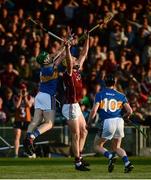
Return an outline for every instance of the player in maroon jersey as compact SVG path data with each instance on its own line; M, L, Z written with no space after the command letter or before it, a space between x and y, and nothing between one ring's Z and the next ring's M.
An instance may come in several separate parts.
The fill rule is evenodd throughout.
M87 134L86 123L80 107L79 102L81 100L82 96L82 81L80 73L80 71L85 60L88 52L89 46L89 35L87 35L84 46L82 50L78 59L77 59L71 55L70 50L70 43L66 43L66 61L67 69L63 76L64 83L65 87L65 101L62 109L62 113L67 120L67 123L71 132L72 138L72 147L75 158L75 169L83 171L89 171L90 169L86 167L86 166L90 165L86 162L85 162L81 156L82 151L84 146Z

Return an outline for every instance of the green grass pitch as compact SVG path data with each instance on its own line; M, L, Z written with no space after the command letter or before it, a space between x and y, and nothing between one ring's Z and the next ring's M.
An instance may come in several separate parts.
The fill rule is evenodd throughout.
M133 171L129 173L124 173L123 164L120 158L118 158L114 171L112 173L108 173L107 170L107 161L104 157L100 156L102 157L87 157L86 160L91 164L90 167L91 171L87 172L83 172L77 171L74 169L73 162L73 158L40 158L34 159L20 158L16 159L10 158L1 158L0 161L0 179L54 179L150 179L151 177L151 157L130 157L130 159L134 165L134 167L135 167Z

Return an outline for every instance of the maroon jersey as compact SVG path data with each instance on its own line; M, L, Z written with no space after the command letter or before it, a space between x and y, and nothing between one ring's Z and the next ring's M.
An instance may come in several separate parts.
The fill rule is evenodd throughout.
M79 70L73 70L73 72L71 76L66 72L64 73L63 78L64 83L65 87L65 103L68 104L76 103L80 101L82 97L82 81L81 77L80 72Z

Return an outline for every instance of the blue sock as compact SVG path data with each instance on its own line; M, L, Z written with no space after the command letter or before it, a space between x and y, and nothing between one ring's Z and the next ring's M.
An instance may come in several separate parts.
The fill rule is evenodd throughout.
M32 134L36 137L35 138L39 136L40 134L39 130L37 129L36 128Z
M108 151L106 151L105 150L104 155L106 158L111 158L112 154Z
M127 156L123 156L122 159L125 165L127 162L129 162L128 157Z
M30 138L31 133L29 132L27 132L27 137Z

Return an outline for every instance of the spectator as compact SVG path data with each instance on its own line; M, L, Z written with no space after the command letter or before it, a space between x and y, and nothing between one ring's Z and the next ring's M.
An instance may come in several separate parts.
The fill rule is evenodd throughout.
M109 44L109 48L114 51L116 56L118 56L118 55L120 52L120 48L124 46L122 45L126 45L127 41L127 39L125 35L124 28L123 28L118 24L117 23L114 27L113 31L110 32Z
M107 55L107 59L105 60L104 60L102 68L102 70L106 70L106 72L107 74L113 72L115 72L117 68L117 63L114 51L110 50Z
M151 57L151 35L147 36L147 38L145 46L144 45L142 55L141 58L142 56L141 61L142 65L146 68L148 64Z
M121 55L120 57L119 64L119 68L118 66L119 71L122 71L123 73L128 72L130 71L132 64L132 62L128 60L125 59L127 58L123 55ZM132 72L132 74L133 74L133 73Z
M96 82L97 83L93 84L93 87L89 95L90 96L91 108L94 102L96 93L98 93L99 92L101 88L100 84Z
M141 109L141 111L143 115L143 121L144 119L143 124L143 125L147 125L148 127L148 124L151 128L151 100L150 95L146 103L144 103L144 105Z
M3 22L3 26L5 30L5 32L8 26L9 14L9 13L7 8L3 7L1 8L0 17L0 22Z
M134 94L133 101L131 98L131 103L130 104L133 111L133 114L130 118L130 119L133 123L137 124L141 125L139 124L143 125L145 120L144 119L141 109L141 107L136 98L137 98Z
M5 48L6 48L4 53L3 56L2 62L3 64L10 63L10 62L14 65L16 63L17 57L16 55L14 46L12 42L9 42L5 43ZM12 34L6 34L8 35L6 41L13 41L12 38Z
M98 59L100 58L102 61L103 62L107 57L107 53L106 55L107 48L105 47L106 46L102 47L98 45L96 48L96 53L95 58Z
M15 151L15 157L18 157L19 155L19 149L20 141L22 133L25 133L27 130L29 124L31 120L31 108L33 104L33 99L29 93L27 89L27 85L23 82L19 84L19 91L18 95L15 95L13 100L15 108L15 116L14 129L15 137L14 141Z
M146 73L145 74L144 81L142 82L143 84L143 88L145 89L143 89L145 94L149 95L151 90L151 69L148 69Z
M36 57L39 55L40 51L40 43L39 42L35 42L33 49L33 51L29 59L29 64L31 71L31 80L34 82L38 83L39 81L39 76L40 66L36 61Z
M0 59L3 60L5 56L4 57L5 51L5 45L6 41L4 36L0 36ZM3 67L4 65L3 61L0 62L0 67Z
M141 74L142 76L141 72L143 69L143 67L140 61L140 56L137 54L135 54L133 58L133 62L132 65L130 69L130 71L135 78L140 82L141 78Z
M17 64L16 69L19 73L19 77L24 80L28 80L31 74L30 70L31 70L25 56L24 55L20 55L18 60L19 60Z
M48 33L44 33L44 35L41 41L41 45L42 49L47 50L49 49L50 41L50 37Z
M133 47L134 45L135 37L135 33L131 24L127 24L127 26L125 32L125 36L126 36L128 40L127 41L126 47L129 48Z
M106 71L105 70L101 70L98 76L97 81L100 85L100 90L101 90L106 86L105 83L104 79L106 75Z
M27 37L21 36L23 37L19 39L21 40L18 41L16 52L17 50L17 54L22 54L30 56L29 55L29 47L27 45Z
M4 99L3 97L4 101L3 105L4 109L5 113L6 111L7 118L7 122L11 124L14 122L15 109L13 101L13 94L14 96L12 89L11 89L7 87L8 88L4 89Z
M83 87L82 90L82 97L83 97L80 102L81 105L85 105L87 107L85 108L90 108L90 100L87 94L87 88Z
M56 27L55 20L55 15L53 14L49 14L47 17L47 22L46 22L48 30L52 30L50 31L55 32L55 25Z
M15 85L17 84L17 80L19 75L19 72L16 70L14 68L12 63L8 63L6 66L5 70L4 68L0 75L0 79L1 85L3 88L6 87L8 87L12 89L15 89Z
M0 124L4 124L6 121L6 114L3 109L3 100L0 96Z
M143 49L145 45L147 34L146 36L146 32L145 27L144 29L143 27L139 29L136 35L135 48L136 53L140 54L138 53L143 52Z
M75 13L78 6L79 8L79 4L74 0L69 0L68 2L64 7L64 12L66 19L67 23L71 23L75 16Z
M91 105L90 101L90 97L89 99L87 89L86 87L83 87L82 91L82 95L83 97L80 102L79 105L80 103L81 110L86 121L88 120L88 118L90 110Z

